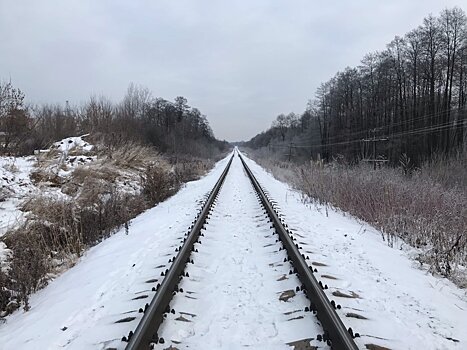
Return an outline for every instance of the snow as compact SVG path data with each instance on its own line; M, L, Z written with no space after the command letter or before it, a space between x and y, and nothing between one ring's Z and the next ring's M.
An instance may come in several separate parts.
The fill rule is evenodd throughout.
M82 149L85 153L91 151L93 147L94 146L90 144L84 140L82 139L88 136L90 134L86 134L81 136L75 137L70 137L54 143L51 149L56 149L63 153L63 154L68 155L69 151L73 149L74 148L78 148Z
M33 172L39 169L45 171L56 174L64 179L69 176L74 168L78 166L96 160L96 156L88 154L94 146L83 140L87 135L77 137L70 137L54 143L49 149L37 151L34 156L20 157L14 157L0 156L0 237L4 235L7 231L15 228L21 225L25 219L25 213L21 209L22 203L32 196L37 194L54 197L65 197L60 188L49 186L49 183L34 184L30 177ZM0 267L5 268L4 263L9 252L4 243L0 243ZM75 156L70 156L69 153L73 148ZM57 153L50 153L54 150Z
M171 308L175 309L175 314L169 314L160 329L158 335L164 338L164 344L158 344L157 348L164 349L171 345L179 349L231 349L247 347L270 349L289 349L288 343L314 337L324 332L313 313L303 311L309 304L302 291L285 302L280 300L281 294L292 289L293 293L301 283L295 275L289 275L291 264L282 262L286 256L285 250L278 251L277 238L249 180L238 157L235 157L205 230L200 244L194 244L199 253L192 254L194 264L189 264L185 271L189 274L179 286L184 291L177 294L171 304ZM315 340L314 346L321 344Z
M24 213L19 209L24 199L33 193L56 196L60 189L47 187L47 184L40 184L37 186L31 181L30 176L33 171L40 167L44 170L52 172L64 178L70 175L73 169L80 165L94 161L98 158L94 155L87 155L95 147L82 139L89 135L84 135L77 137L72 137L66 138L53 144L49 149L36 152L36 156L20 157L0 157L0 236L2 236L6 231L15 227L24 221ZM53 150L59 151L57 155L51 156L48 154ZM69 152L73 149L75 156L69 156ZM2 250L0 246L0 255Z
M279 204L285 221L300 239L300 244L318 270L317 275L330 287L325 292L343 308L338 311L346 325L363 336L355 339L360 348L371 343L395 349L467 349L467 299L465 293L446 279L433 276L417 266L406 251L388 247L377 230L342 213L302 202L300 194L278 181L252 161L246 160L262 185ZM171 305L177 312L168 319L179 318L181 312L196 314L196 318L184 313L184 318L193 322L165 322L160 330L165 339L183 341L175 347L206 348L240 348L249 345L259 348L285 348L287 342L307 337L315 337L319 329L312 314L301 312L306 302L301 292L286 302L277 301L281 292L296 287L298 283L294 276L278 281L288 268L274 246L275 241L243 172L238 157L233 163L198 250L187 270L190 276L182 281L184 293L178 293ZM210 173L200 180L189 183L174 196L134 219L127 234L122 230L88 251L75 266L51 282L47 287L31 296L29 312L18 310L0 323L0 349L122 349L125 345L120 339L136 326L142 315L137 311L155 295L151 290L156 284L200 206L201 201L219 177L227 162L228 157L218 163ZM336 291L359 297L347 298L331 295ZM350 312L364 316L365 320L344 316ZM127 317L135 317L131 322L114 323ZM303 319L289 320L302 315Z
M92 153L94 146L85 141L88 134L76 137L69 137L54 143L49 149L36 151L34 156L22 157L0 157L0 238L8 231L21 225L28 214L20 210L24 201L34 196L44 196L59 199L71 199L68 195L63 192L61 186L56 184L66 184L72 177L73 171L78 167L94 165L97 169L102 164L96 162L98 157ZM111 170L118 174L115 184L119 191L133 194L140 192L140 176L135 171L113 167ZM8 253L4 243L0 243L0 267L6 268L4 263ZM30 177L36 173L38 180L33 182ZM57 183L49 182L47 178L56 178Z
M48 165L48 170L63 178L68 177L73 171L77 167L97 160L97 156L90 154L94 147L82 138L86 138L89 134L76 137L69 137L55 143L47 150L41 150L38 155L50 153L54 151L58 151L58 157L52 163Z
M29 177L35 162L35 157L0 157L0 236L2 236L8 229L14 227L23 220L23 214L18 208L25 196L34 191L34 187Z
M372 227L340 212L331 210L319 205L303 204L302 195L276 179L253 161L247 159L248 164L260 183L280 205L285 221L301 238L300 244L314 262L327 265L317 267L320 274L334 277L337 279L321 278L330 288L325 291L329 298L342 305L342 310L337 310L346 326L363 335L355 340L361 349L367 344L371 343L395 349L467 349L467 297L465 292L446 279L429 274L412 260L407 251L388 247L381 237L381 233ZM337 297L331 294L338 291L351 296L352 292L358 294L358 298ZM344 316L348 313L360 314L368 319L364 320Z
M150 290L157 283L151 280L160 276L179 241L191 223L206 193L211 190L229 159L224 159L203 179L188 183L173 197L140 215L131 222L128 235L122 230L88 251L75 266L54 280L44 289L32 295L30 300L31 310L27 312L20 310L9 316L0 328L0 348L7 349L104 349L111 347L122 349L125 345L120 339L136 326L142 315L137 311L155 294ZM137 318L131 322L119 323L115 322L129 316ZM141 295L148 295L146 299L132 300Z

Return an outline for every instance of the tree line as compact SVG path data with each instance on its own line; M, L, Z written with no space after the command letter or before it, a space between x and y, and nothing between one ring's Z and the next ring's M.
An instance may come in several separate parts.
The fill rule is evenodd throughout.
M304 157L319 156L327 160L342 156L349 160L377 158L396 162L402 153L415 160L425 159L436 153L449 154L465 146L467 125L466 108L467 92L467 21L465 13L461 8L444 9L438 17L430 15L424 19L422 24L402 37L396 36L383 51L366 54L358 67L349 67L318 87L314 100L308 102L306 111L301 115L279 115L269 130L252 138L246 145L255 148L268 147L274 151Z
M189 106L186 98L179 96L173 102L157 97L153 97L150 91L146 88L131 84L121 102L115 103L104 97L92 97L80 107L71 107L67 102L65 106L59 105L28 106L25 102L25 94L9 82L0 84L0 152L4 154L19 155L31 154L34 150L48 147L55 141L71 136L90 133L110 147L132 142L154 145L159 151L175 157L182 155L208 157L214 156L219 152L226 150L229 146L227 142L216 139L206 117L196 108Z

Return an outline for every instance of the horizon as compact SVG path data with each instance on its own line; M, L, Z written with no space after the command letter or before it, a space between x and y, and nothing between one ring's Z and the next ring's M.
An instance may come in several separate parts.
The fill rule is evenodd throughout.
M88 1L72 1L65 4L50 0L39 3L22 4L9 0L1 0L0 6L7 11L0 11L0 31L10 33L3 41L4 54L0 58L0 81L9 79L26 94L26 100L34 104L51 103L79 105L93 95L104 96L115 102L122 98L131 82L148 88L154 96L173 101L176 96L184 96L190 104L206 115L216 137L231 142L246 141L269 128L278 114L293 112L300 114L305 110L308 100L313 99L318 86L349 66L356 67L366 53L383 50L396 35L401 36L420 25L429 14L438 15L443 8L465 5L460 1L416 1L408 3L399 0L390 4L377 4L368 0L341 4L338 12L333 4L322 4L317 11L317 4L299 0L295 6L274 2L201 3L181 2L166 4L141 1L128 4L123 2L99 3ZM17 17L24 18L21 27L17 27Z

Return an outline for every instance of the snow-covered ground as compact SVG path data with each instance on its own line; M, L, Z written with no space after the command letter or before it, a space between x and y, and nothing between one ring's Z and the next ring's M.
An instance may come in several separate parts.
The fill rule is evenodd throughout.
M83 135L78 137L70 137L54 143L48 150L38 150L34 156L20 157L0 157L0 236L2 236L6 231L15 227L24 221L24 214L20 209L24 200L34 194L48 195L47 194L55 195L60 192L60 188L55 187L49 187L48 184L38 184L33 182L30 175L42 167L42 170L57 174L58 176L67 177L76 166L85 164L96 159L96 156L88 156L87 154L91 151L93 146L84 140L87 135ZM74 151L74 155L69 155L70 151Z
M140 180L140 174L137 169L124 168L114 164L105 157L98 158L95 147L85 140L90 135L83 135L74 137L69 137L54 143L49 149L35 151L33 156L21 157L6 157L0 156L0 238L8 231L16 228L24 222L28 214L22 211L23 204L33 197L45 197L76 200L79 196L83 187L83 177L76 179L74 173L79 168L92 175L98 175L101 170L115 177L114 181L110 179L120 192L124 192L132 194L139 193L141 189ZM10 253L3 242L0 242L0 267L5 269L7 257Z
M239 158L235 157L213 210L200 244L194 244L198 252L193 254L194 263L186 267L189 277L185 277L179 287L183 289L183 293L177 293L170 306L175 309L175 314L170 314L161 326L158 335L164 339L164 344L158 344L157 348L164 349L171 345L179 349L233 349L249 347L267 349L289 349L286 344L316 337L324 332L313 313L303 311L310 305L302 291L295 294L296 287L302 285L295 275L288 275L292 265L284 261L286 254L284 250L278 251L277 237L256 196L250 181L245 173ZM321 344L315 340L310 343L315 346Z
M24 219L24 213L19 209L25 197L33 193L36 189L29 176L35 164L35 157L0 157L0 237L4 235L8 230L19 225ZM4 268L4 262L6 261L10 251L6 247L4 243L0 241L0 268Z
M251 160L247 161L261 184L279 204L286 222L300 238L300 243L319 271L317 275L330 287L325 292L343 308L338 311L346 325L363 335L355 340L361 349L371 343L394 349L467 349L467 301L465 293L447 280L429 275L411 260L405 251L387 247L376 230L338 212L326 211L324 207L302 204L300 194L275 179ZM142 315L136 311L154 296L152 290L190 223L203 197L211 189L227 162L228 157L218 163L206 177L188 184L174 196L133 220L127 236L124 229L88 251L74 267L57 278L30 298L31 311L18 310L0 325L0 349L91 349L122 348L126 345L119 340L134 328ZM168 322L161 329L167 339L182 339L186 345L203 344L205 348L243 348L245 344L255 344L255 348L270 348L300 337L315 337L317 332L311 313L303 319L288 321L284 312L302 308L304 301L299 295L282 304L277 301L278 293L296 285L293 279L278 281L283 269L273 263L282 261L269 243L274 243L258 212L258 207L237 157L233 164L201 244L189 270L190 278L184 278L187 290L196 292L195 298L170 317L177 318L180 311L197 314L192 323ZM185 292L177 295L177 305L190 294ZM135 317L130 322L114 323L119 320ZM241 220L230 215L241 215ZM219 315L208 317L219 310ZM261 327L251 321L259 321Z
M34 183L31 178L32 174L40 170L64 178L68 177L76 166L85 164L95 160L96 156L87 156L93 146L84 140L87 135L75 137L70 137L54 143L48 150L38 150L34 156L20 157L16 157L4 156L0 157L0 237L4 235L7 231L15 228L24 222L26 215L21 209L23 202L35 195L50 196L65 196L56 185L48 183ZM0 268L5 268L4 264L7 258L9 251L3 242L0 242ZM75 155L69 156L70 151L73 151Z
M201 180L188 183L176 195L132 220L128 235L122 230L87 252L76 265L53 281L44 289L31 296L30 300L31 310L27 312L19 310L6 318L6 322L0 325L0 349L105 349L114 347L120 349L126 345L120 339L135 327L142 315L137 310L153 296L152 289L157 283L154 279L159 277L167 262L192 221L206 193L211 190L227 163L227 158L218 163L210 173ZM132 322L114 323L128 317L136 317ZM143 299L134 299L142 296L148 296Z
M361 349L367 344L373 343L393 349L467 349L467 300L466 291L458 288L446 279L429 274L410 258L406 251L390 248L381 238L381 233L373 228L337 211L327 210L324 206L303 204L300 194L276 179L253 161L247 159L248 164L260 183L280 205L285 220L301 239L300 244L315 263L323 280L330 288L324 292L343 307L338 312L346 325L363 336L355 340ZM367 319L355 318L359 314Z
M29 176L35 164L35 157L0 157L0 237L10 228L13 227L23 220L23 213L18 209L24 197L34 191L34 187Z

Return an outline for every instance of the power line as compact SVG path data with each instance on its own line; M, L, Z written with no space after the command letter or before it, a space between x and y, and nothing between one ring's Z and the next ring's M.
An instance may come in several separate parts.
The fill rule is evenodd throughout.
M443 123L417 129L401 132L380 137L380 139L385 141L390 139L397 138L403 136L423 134L426 134L438 131L446 130L451 129L457 129L462 127L467 124L467 119L457 124L453 124L454 121ZM361 142L366 139L356 139L352 140L344 141L332 143L316 144L308 145L300 145L294 144L292 148L310 148L327 147L341 145L347 145ZM280 147L289 148L291 145L274 145L274 144L270 147Z
M433 118L441 116L450 112L456 112L463 111L456 107L449 110L445 110L430 114L426 114L413 119L407 120L401 122L377 126L371 129L381 130L387 128L392 128L405 125L414 123L419 121L424 120L424 121L433 119ZM353 137L362 134L369 133L369 128L364 130L356 131L345 135L345 137ZM343 137L341 135L337 135L332 137L327 138L328 141L333 141Z

